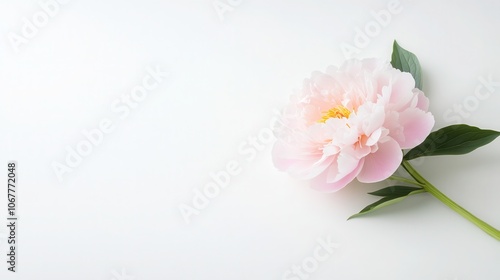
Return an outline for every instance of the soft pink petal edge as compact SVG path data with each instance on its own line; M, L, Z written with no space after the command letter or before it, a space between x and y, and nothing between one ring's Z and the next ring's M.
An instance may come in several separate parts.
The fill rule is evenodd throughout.
M322 173L311 181L311 187L316 190L323 192L335 192L343 188L348 184L358 175L360 171L363 166L364 159L360 160L358 165L352 172L348 174L344 177L336 182L332 183L328 183L327 181L329 169L327 169Z
M433 116L430 112L426 112L421 110L417 108L411 108L406 110L399 115L400 123L402 124L403 128L404 141L399 142L401 149L409 149L421 144L430 133L434 125L435 121Z
M306 150L300 151L300 152L279 139L274 145L271 153L274 165L279 170L289 172L289 174L300 179L307 180L316 177L321 173L332 163L333 159L332 157L327 157L319 155L308 154Z
M399 145L394 139L390 138L391 139L383 143L378 143L378 150L374 153L370 154L365 157L363 167L357 176L357 179L361 182L365 183L369 183L378 182L388 178L390 176L396 171L402 160L403 154Z

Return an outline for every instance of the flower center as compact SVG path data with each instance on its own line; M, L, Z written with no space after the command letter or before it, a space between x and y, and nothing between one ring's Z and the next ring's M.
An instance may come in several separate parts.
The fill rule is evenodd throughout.
M347 118L349 117L351 112L345 107L341 105L335 106L337 107L332 108L325 112L323 112L322 118L317 122L320 122L325 123L326 121L327 120L331 118Z

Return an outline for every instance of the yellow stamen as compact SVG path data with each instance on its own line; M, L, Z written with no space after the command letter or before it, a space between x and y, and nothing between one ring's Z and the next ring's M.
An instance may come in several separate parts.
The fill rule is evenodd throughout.
M341 105L339 105L333 108L332 108L325 112L323 112L323 116L322 117L318 122L320 122L325 123L326 121L327 120L331 118L347 118L349 117L351 112L345 107Z

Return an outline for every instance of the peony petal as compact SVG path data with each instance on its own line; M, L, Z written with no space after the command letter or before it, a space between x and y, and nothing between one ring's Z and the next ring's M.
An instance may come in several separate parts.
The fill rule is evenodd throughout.
M350 173L345 176L340 180L334 183L328 183L327 178L330 172L330 168L337 168L333 166L330 167L318 176L311 181L311 185L313 189L324 192L335 192L343 188L355 178L359 173L363 165L363 160L361 160L356 168Z
M376 144L380 138L382 134L382 128L378 128L380 129L375 130L368 138L365 144L365 145L370 146L372 146Z
M396 110L402 108L407 107L413 98L413 90L415 87L415 81L410 73L403 72L401 75L397 76L392 85L391 92L390 102L394 105Z
M407 149L412 148L423 142L430 133L434 125L434 118L432 114L421 110L416 108L410 108L400 113L399 117L399 121L403 130L404 140L400 140L399 143L402 149Z
M351 173L356 169L359 164L360 160L353 156L354 152L341 152L336 159L336 164L337 168L335 173L330 171L326 178L328 183L334 183L340 180Z
M390 138L390 140L383 143L379 143L377 152L370 154L365 157L364 164L362 169L357 177L360 182L369 183L378 182L388 178L390 176L396 171L402 160L403 155L399 145L394 139Z
M370 118L366 120L363 126L363 130L366 135L370 135L376 130L380 128L383 124L385 120L385 114L384 107L383 107L379 105L375 105L374 107L373 105L372 111L370 115Z
M272 154L273 162L276 167L277 168L282 171L287 171L290 167L299 162L309 161L311 164L321 158L321 154L317 155L309 153L302 151L297 148L291 146L287 143L279 139L274 145L272 150Z
M295 177L302 179L310 179L315 177L325 170L333 161L336 157L328 156L316 151L310 152L305 149L300 150L291 146L285 142L278 140L275 144L272 151L272 156L274 164L279 170L288 172Z
M417 93L417 96L418 100L416 106L418 108L424 111L427 111L429 106L429 99L425 96L423 92L416 88L412 91L415 93Z
M335 157L330 156L326 156L317 161L311 162L298 162L294 165L292 165L288 172L298 178L304 180L308 180L316 177L320 174L331 165Z

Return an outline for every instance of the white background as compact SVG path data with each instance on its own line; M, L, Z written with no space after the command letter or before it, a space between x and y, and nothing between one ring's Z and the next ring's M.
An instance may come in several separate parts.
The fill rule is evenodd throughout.
M306 277L310 279L500 279L500 243L426 193L367 216L346 222L346 218L377 199L365 193L388 185L387 181L366 186L355 182L335 194L322 194L309 189L307 182L296 181L274 169L270 155L272 143L265 143L263 149L250 148L249 139L268 130L270 120L311 72L342 63L346 59L340 46L354 43L355 31L375 22L372 13L387 9L389 1L230 1L232 9L218 14L213 0L170 1L68 1L47 22L17 47L10 41L14 33L22 37L23 17L33 22L33 16L43 10L37 1L0 1L0 162L4 168L2 178L6 178L8 160L18 160L18 273L7 272L6 183L0 192L1 279L100 279L104 280L205 279L282 279L287 270L314 256L318 238L330 239L339 246ZM495 85L488 97L480 100L473 94L481 79L500 81L499 3L494 1L400 1L400 12L391 16L390 24L378 30L356 56L390 58L394 39L419 57L424 73L424 90L431 99L431 109L436 119L436 128L452 124L454 105L468 106L460 121L476 126L499 130L500 85ZM500 139L466 156L427 158L415 167L442 191L496 228L500 228L499 183ZM231 160L238 161L241 172L187 225L178 209L181 204L191 205L196 192L212 181L209 173L222 171ZM113 121L114 129L60 182L53 168L54 161L65 165L66 149L86 140L81 131L96 129L103 118ZM146 69L159 67L171 74L123 119L112 108L114 100L129 95L148 73ZM256 158L237 150L240 146L255 151Z

